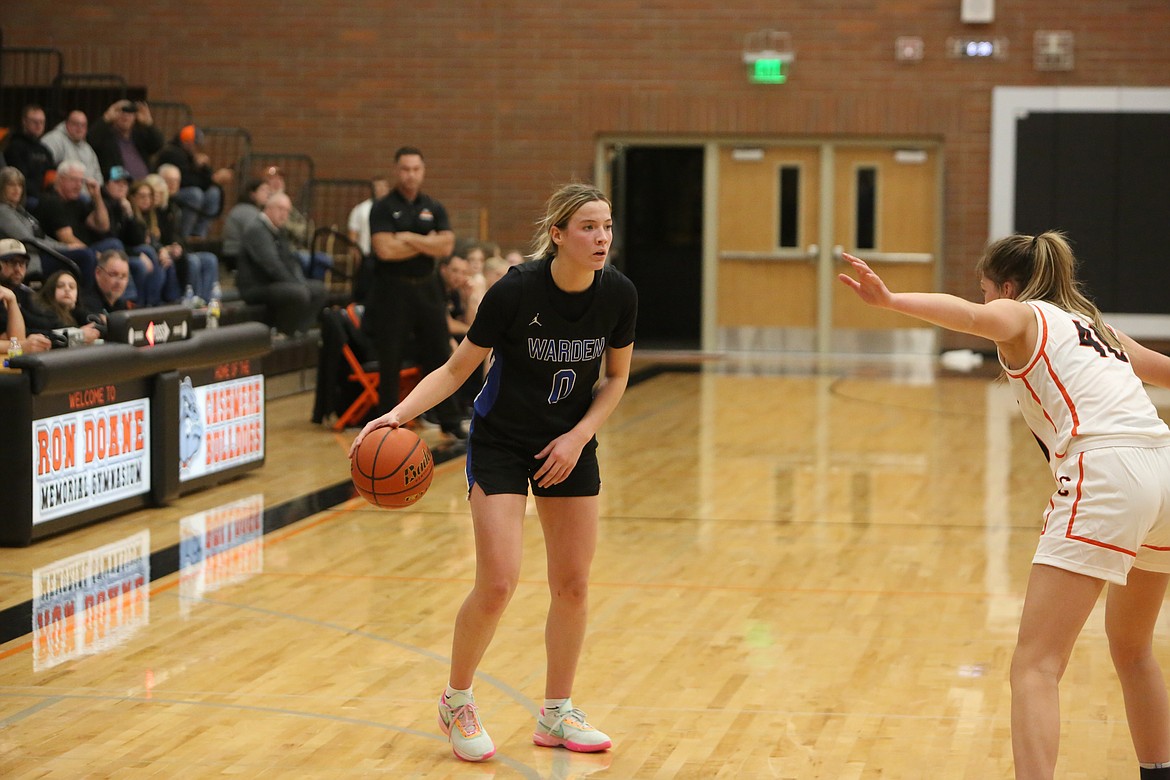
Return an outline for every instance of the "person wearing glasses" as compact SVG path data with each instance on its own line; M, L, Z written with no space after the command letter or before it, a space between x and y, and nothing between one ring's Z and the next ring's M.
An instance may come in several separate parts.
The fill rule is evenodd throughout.
M126 310L131 308L124 296L130 277L130 267L128 258L124 250L110 249L101 253L98 258L95 279L95 287L83 290L81 297L81 305L89 312L102 315L101 320L105 321L104 315L115 311Z

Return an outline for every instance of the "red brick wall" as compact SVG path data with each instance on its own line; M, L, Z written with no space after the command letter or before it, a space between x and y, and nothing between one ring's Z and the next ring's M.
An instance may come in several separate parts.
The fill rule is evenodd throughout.
M1165 86L1170 84L1170 0L996 0L996 21L989 25L962 25L959 0L808 0L802 3L762 3L757 0L594 0L585 4L510 0L416 3L285 0L158 0L144 3L104 0L100 5L44 0L4 3L0 15L5 44L62 48L68 72L120 72L155 99L189 103L201 125L246 127L257 150L310 154L319 177L360 178L391 168L393 149L405 142L421 146L428 156L428 190L446 203L461 235L478 232L480 209L486 209L491 237L506 246L524 243L543 200L557 183L592 177L595 139L601 134L786 137L847 136L931 137L944 141L946 162L945 247L947 289L971 295L970 264L987 238L990 99L993 86ZM788 84L768 87L748 84L740 59L744 36L765 27L791 32L797 58ZM1032 35L1038 29L1072 30L1076 37L1076 69L1043 74L1032 67ZM949 36L1005 38L1009 44L1008 60L948 60L943 49ZM925 59L914 66L894 61L894 40L902 34L925 40Z

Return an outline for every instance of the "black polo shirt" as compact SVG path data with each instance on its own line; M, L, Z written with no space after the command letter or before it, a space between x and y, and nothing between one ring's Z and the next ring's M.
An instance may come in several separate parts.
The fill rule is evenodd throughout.
M99 288L82 289L79 298L80 305L88 312L106 314L117 311L124 311L130 308L128 303L124 298L120 298L112 303L108 302Z
M39 204L35 214L47 235L57 239L57 231L63 227L71 227L76 238L87 245L93 243L103 236L94 234L87 224L87 219L95 207L93 203L80 200L67 201L54 194L44 196Z
M413 201L408 202L396 188L382 199L375 201L370 210L370 236L380 232L412 232L424 235L431 233L452 230L444 205L421 191ZM412 257L398 261L379 261L375 263L376 273L397 277L423 277L433 273L435 264L433 256L418 254Z

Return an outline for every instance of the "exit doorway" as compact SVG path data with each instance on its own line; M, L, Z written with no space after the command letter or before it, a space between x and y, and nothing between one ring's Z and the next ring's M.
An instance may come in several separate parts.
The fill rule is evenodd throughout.
M638 346L711 351L932 354L937 350L937 331L910 318L864 307L837 282L842 253L849 252L880 268L883 276L902 289L937 290L942 229L942 149L936 140L903 138L839 139L609 139L598 143L595 171L597 183L613 197L615 211L614 262L639 288Z
M700 349L702 321L703 189L704 151L702 146L647 146L621 145L612 147L609 168L614 214L614 264L633 281L640 295L636 341L638 348L661 349Z

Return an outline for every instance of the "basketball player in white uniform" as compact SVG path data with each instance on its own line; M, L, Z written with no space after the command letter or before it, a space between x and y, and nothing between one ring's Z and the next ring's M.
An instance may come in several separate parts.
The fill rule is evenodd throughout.
M1027 424L1046 451L1056 482L1030 575L1012 667L1012 741L1016 778L1054 778L1060 727L1058 685L1078 635L1107 582L1106 631L1121 686L1142 780L1170 779L1170 700L1152 646L1154 627L1170 578L1170 432L1144 390L1143 382L1170 388L1170 359L1105 326L1097 309L1079 290L1072 251L1061 233L1049 232L1036 236L1014 235L992 243L977 266L985 303L979 304L941 293L891 293L877 274L860 259L845 254L857 277L842 273L839 278L870 305L903 313L952 330L993 340Z

